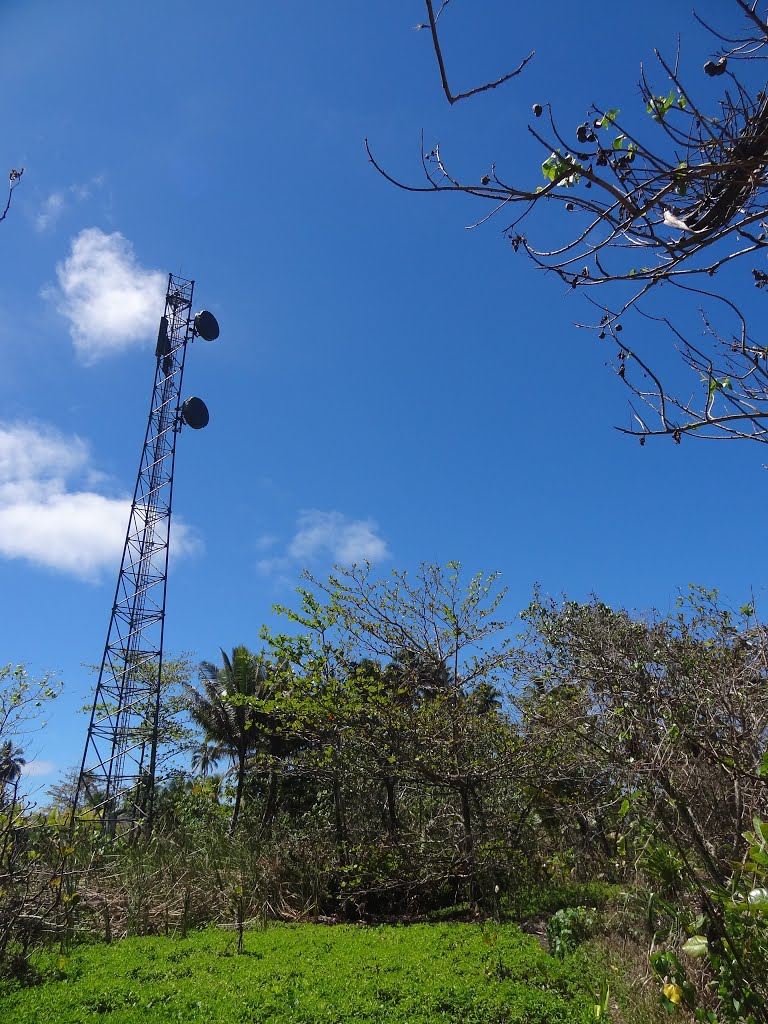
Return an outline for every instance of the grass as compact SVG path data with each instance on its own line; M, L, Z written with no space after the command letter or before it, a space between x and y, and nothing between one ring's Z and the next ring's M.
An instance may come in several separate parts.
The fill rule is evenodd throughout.
M237 956L232 933L209 929L184 938L132 938L110 945L79 946L66 958L50 954L39 961L40 981L33 986L8 988L0 996L0 1019L6 1024L162 1024L188 1021L209 1024L330 1024L380 1022L390 1024L586 1024L593 1019L593 995L600 983L598 968L584 949L562 961L549 957L537 942L510 925L444 924L393 927L282 925L247 934L244 955Z

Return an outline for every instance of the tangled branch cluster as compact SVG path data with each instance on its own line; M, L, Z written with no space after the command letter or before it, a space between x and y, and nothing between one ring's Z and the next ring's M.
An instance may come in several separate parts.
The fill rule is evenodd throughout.
M585 121L569 132L559 126L550 105L533 105L536 122L527 129L547 154L541 166L545 184L531 190L507 181L495 166L475 184L453 176L438 147L421 153L425 182L416 186L394 179L367 150L378 171L396 186L418 192L462 192L494 205L472 228L511 210L514 214L504 230L515 252L522 252L539 268L554 274L570 288L583 291L596 313L584 326L615 345L614 369L632 393L632 424L620 429L645 441L648 435L667 434L679 443L684 433L700 437L745 438L768 442L768 343L750 333L745 314L731 294L732 282L718 290L717 275L732 264L758 259L768 244L768 85L753 81L768 46L768 24L757 15L757 0L733 0L746 24L742 33L729 36L697 19L716 40L716 59L706 61L696 84L682 79L679 49L673 62L656 50L656 58L669 86L659 93L641 69L640 91L646 114L644 130L636 130L624 121L619 110L592 107ZM690 396L669 383L670 371L653 366L644 354L629 348L622 333L631 311L667 330L694 382ZM679 296L692 300L700 308L703 340L693 341L691 328L678 327L666 310L680 308ZM697 99L698 85L712 77L725 85L713 114ZM534 216L553 204L563 216L564 239L553 245L550 217L542 224ZM768 282L768 273L749 261L743 278L762 290ZM445 82L439 40L428 4L434 45ZM537 229L544 242L532 241L531 233ZM663 313L655 299L663 289Z

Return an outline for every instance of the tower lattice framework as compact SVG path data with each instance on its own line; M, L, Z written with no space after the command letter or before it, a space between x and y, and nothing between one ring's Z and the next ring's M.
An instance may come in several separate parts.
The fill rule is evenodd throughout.
M187 347L197 331L191 314L194 282L170 274L158 338L155 373L148 419L104 651L99 673L74 804L75 812L99 816L103 829L111 835L147 823L151 825L157 755L168 564L176 441L182 424L181 393Z

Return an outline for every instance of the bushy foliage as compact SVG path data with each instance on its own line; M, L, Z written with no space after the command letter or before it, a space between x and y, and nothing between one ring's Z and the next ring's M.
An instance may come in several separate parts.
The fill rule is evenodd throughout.
M596 923L594 912L582 906L562 908L554 913L548 922L547 933L550 951L557 957L562 958L573 951L593 934Z
M768 963L768 753L768 636L749 605L734 613L722 607L714 593L694 589L672 615L641 618L599 603L534 601L523 616L524 636L502 614L495 576L463 581L457 565L378 581L366 569L341 573L324 583L309 579L285 633L263 634L261 654L237 647L222 669L206 666L205 685L188 696L204 740L221 744L213 760L221 775L179 769L156 787L154 834L125 833L110 841L87 810L73 832L66 814L35 815L27 808L4 820L6 850L12 852L15 908L37 903L44 925L24 932L20 925L28 910L16 909L14 945L5 943L6 960L54 937L65 949L79 938L187 934L212 922L232 928L242 949L247 929L275 920L363 921L476 918L517 921L548 939L557 955L581 945L594 927L601 936L614 930L636 950L654 950L657 993L668 1010L686 1004L708 1022L765 1022ZM606 989L596 1005L604 1018L610 1009Z
M460 1023L585 1024L592 1019L592 988L601 970L590 961L549 958L536 941L511 928L470 925L440 925L366 929L304 925L299 928L283 926L245 935L246 956L236 957L231 933L206 931L182 940L147 939L127 940L118 945L78 947L69 957L50 956L45 965L46 983L34 989L17 988L0 997L0 1016L8 1020L28 1020L43 1024L77 1024L106 1015L122 1022L205 1020L214 1024L251 1019L263 1022L400 1022L423 1024L437 1020Z

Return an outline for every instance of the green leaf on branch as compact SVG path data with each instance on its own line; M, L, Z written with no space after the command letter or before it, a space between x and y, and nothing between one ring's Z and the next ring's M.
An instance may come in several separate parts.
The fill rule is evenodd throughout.
M659 122L663 121L667 113L676 104L676 97L674 89L671 89L669 95L665 97L661 95L651 97L647 105L647 112L652 115L653 119Z
M582 165L568 154L562 155L559 150L550 155L541 165L542 174L550 181L566 187L571 187L579 181Z
M711 400L717 390L733 390L732 382L729 376L725 376L721 378L710 377L707 381L708 393L708 399Z
M768 856L759 847L755 846L750 848L749 853L749 857L754 869L754 865L764 868L768 867Z
M601 127L605 129L609 128L615 123L616 119L620 112L620 109L612 109L604 113L603 117L599 121L595 121L596 127Z
M676 184L675 189L676 193L682 196L687 193L688 185L688 164L684 161L679 163L672 176Z
M694 935L686 941L681 950L688 956L694 958L698 958L707 954L708 950L708 941L706 937L702 935Z

